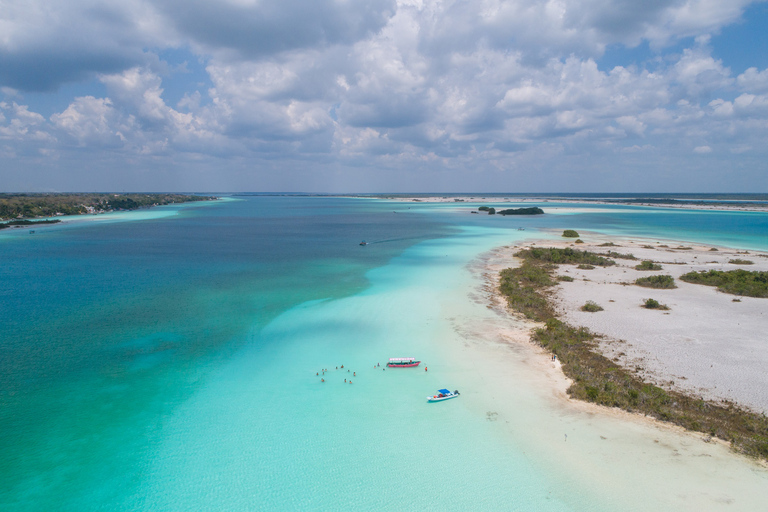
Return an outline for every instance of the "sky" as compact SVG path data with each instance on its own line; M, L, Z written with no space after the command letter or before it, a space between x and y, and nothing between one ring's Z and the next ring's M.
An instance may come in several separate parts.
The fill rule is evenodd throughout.
M62 0L0 0L0 192L135 191L386 193L395 192L768 192L768 2L745 0L199 0Z

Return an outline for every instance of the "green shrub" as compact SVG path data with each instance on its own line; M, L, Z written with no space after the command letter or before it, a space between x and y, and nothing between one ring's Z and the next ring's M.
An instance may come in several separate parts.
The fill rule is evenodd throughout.
M717 248L713 247L708 250L710 251L720 251Z
M725 271L714 270L698 272L690 272L681 276L680 279L686 282L711 286L715 286L720 291L727 293L746 296L768 298L768 272L752 271L748 271L741 269Z
M569 230L564 230L562 237L573 238L579 238L579 233L574 230Z
M614 242L608 242L598 245L601 247L615 247L619 245L612 243Z
M607 266L614 265L615 261L609 259L588 251L580 251L569 247L564 249L554 248L533 248L526 250L522 250L515 254L516 257L555 264L588 264L600 266Z
M581 307L581 311L590 312L596 312L603 311L603 308L593 301L588 301Z
M644 260L639 264L635 266L635 269L643 271L653 271L662 270L662 266L654 263L650 260Z
M637 259L634 255L630 254L624 254L613 251L610 251L606 253L603 253L604 256L616 258L621 259L635 260Z
M665 305L660 303L654 299L649 298L645 300L643 307L650 309L669 310L670 308L669 307Z
M730 265L731 264L742 265L750 265L754 264L754 262L750 260L740 259L741 258L738 258L729 260Z
M574 243L578 244L582 244L584 243L581 239L577 239Z
M591 270L595 268L595 266L588 264L581 264L577 266L578 269L589 270Z
M574 280L574 278L569 276L561 275L560 275L556 277L559 281L568 282L573 282Z
M673 277L669 275L655 275L646 277L638 278L634 284L644 287L660 289L672 289L676 288Z

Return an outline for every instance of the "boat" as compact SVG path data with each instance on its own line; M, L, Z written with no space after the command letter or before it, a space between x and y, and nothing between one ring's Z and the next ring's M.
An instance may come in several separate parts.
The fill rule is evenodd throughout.
M362 241L361 241L359 245L361 246L365 246L369 244L364 240Z
M392 368L407 367L415 367L419 365L422 361L418 361L411 357L406 358L390 358L387 366Z
M451 399L456 397L460 394L458 390L451 392L447 389L440 389L436 394L427 398L429 402L436 402Z

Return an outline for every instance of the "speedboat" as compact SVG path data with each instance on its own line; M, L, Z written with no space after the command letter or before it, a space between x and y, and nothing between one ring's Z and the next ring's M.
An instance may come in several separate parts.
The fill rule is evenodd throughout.
M441 389L436 393L438 394L428 397L428 402L436 402L446 400L457 397L460 394L458 390L451 392L447 389Z
M387 366L391 368L414 367L418 366L421 361L417 361L412 357L408 357L406 358L390 358Z
M364 246L368 245L366 241L364 240L362 241L361 241L359 245L362 246Z

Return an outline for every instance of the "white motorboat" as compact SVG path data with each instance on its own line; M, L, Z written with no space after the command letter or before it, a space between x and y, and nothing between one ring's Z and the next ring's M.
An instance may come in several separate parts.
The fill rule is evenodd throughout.
M440 389L435 395L427 397L429 402L436 402L446 400L457 397L460 394L457 389L456 391L452 392L447 389Z

